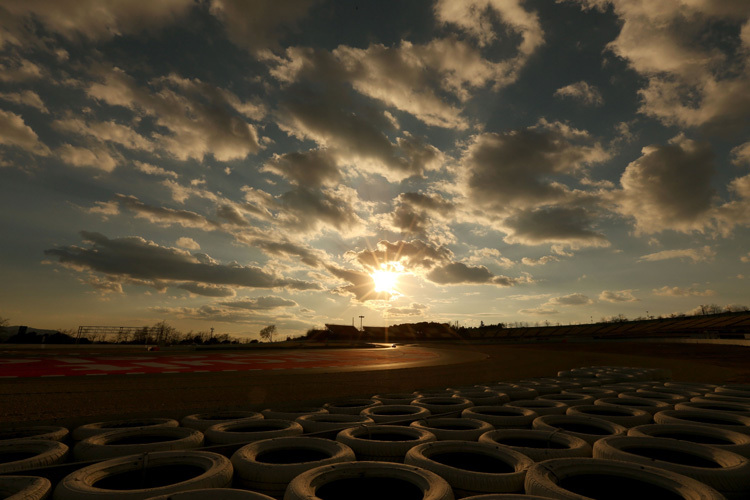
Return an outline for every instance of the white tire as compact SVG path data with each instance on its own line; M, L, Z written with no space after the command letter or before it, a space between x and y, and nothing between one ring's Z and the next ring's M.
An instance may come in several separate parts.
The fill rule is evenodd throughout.
M42 439L17 439L0 442L0 473L5 473L21 471L54 465L65 462L67 458L69 449L66 445L57 441Z
M370 498L390 498L395 491L405 498L414 498L424 500L453 500L454 496L450 485L438 475L421 468L401 464L382 462L363 462L359 461L318 467L301 474L291 481L285 492L284 500L319 500L323 497L349 498L354 499L358 498L363 490L367 490Z
M750 459L750 435L743 434L729 430L708 426L685 424L666 424L662 423L639 426L629 429L627 435L643 437L658 437L674 439L708 445L736 453Z
M374 423L372 419L358 415L330 414L311 414L298 417L295 421L301 425L305 434L315 434L321 437L334 437L340 431L344 429L370 423Z
M500 429L485 433L479 438L479 442L484 442L508 447L529 457L535 462L556 458L577 457L592 457L592 446L582 439L572 435L556 431L551 431L524 429Z
M12 439L43 439L63 442L70 435L68 428L57 426L16 426L0 430L0 442Z
M405 464L412 465L431 471L443 478L450 484L456 496L461 497L486 493L522 493L526 471L533 463L530 458L507 447L489 443L458 441L438 441L417 445L408 451L404 460Z
M427 442L436 441L436 437L430 432L419 428L393 425L376 424L352 428L341 431L337 434L336 440L350 447L354 452L358 461L373 461L402 462L407 451L414 446Z
M207 488L181 492L158 496L149 498L148 500L275 500L274 498L257 492L239 489L223 488Z
M193 450L165 451L117 458L96 463L73 472L59 482L54 491L54 500L138 500L190 490L206 488L228 488L231 484L233 469L229 459L219 454Z
M509 406L527 409L533 411L539 416L551 414L565 414L568 407L568 404L558 401L554 401L538 399L533 400L518 400L507 403L503 406Z
M592 405L584 405L569 407L565 413L569 415L578 415L589 416L612 422L628 428L641 425L652 423L652 414L643 410L625 406L611 406L590 404Z
M664 469L693 478L710 486L723 494L729 499L747 499L750 495L750 460L737 454L705 445L673 439L650 437L614 436L599 440L593 447L593 457L598 458L625 461Z
M689 401L676 404L675 406L675 410L695 410L716 411L725 412L750 417L750 405L739 403L715 401Z
M623 397L621 394L620 397L608 397L597 399L594 403L595 405L616 406L628 407L643 410L653 415L660 411L673 409L673 405L662 401L657 401L652 399L648 399L635 397Z
M496 428L530 428L534 419L538 417L538 414L531 410L523 408L510 406L480 406L478 407L468 408L462 411L461 418L470 418L484 421L489 423Z
M236 486L278 498L282 497L289 482L300 474L314 468L330 464L355 461L355 455L352 449L340 442L315 437L283 437L254 442L241 448L234 453L231 458L235 473L233 482Z
M301 416L317 414L330 414L327 409L320 407L302 407L298 408L292 408L284 410L282 409L265 409L261 412L264 418L269 419L294 420Z
M654 414L654 423L690 423L700 425L708 425L738 432L750 435L750 417L735 415L730 413L701 410L666 410Z
M684 500L726 500L718 491L692 478L661 469L626 462L588 458L564 458L549 460L535 464L527 472L525 483L525 490L527 494L565 500L590 500L594 498L613 500L626 500L634 497L643 498L680 498Z
M531 425L533 429L564 432L580 438L592 445L598 440L606 436L619 435L625 435L628 429L618 424L593 417L568 415L547 415L536 418Z
M379 424L388 423L407 425L415 421L429 417L431 414L430 410L416 405L381 405L367 408L360 413L360 416L371 418L374 422Z
M359 415L362 410L375 406L383 405L380 401L369 399L354 399L352 400L328 403L323 406L329 413L338 414L342 414Z
M204 440L204 434L197 430L184 427L151 427L146 428L122 429L108 432L89 437L77 443L73 449L74 460L80 461L102 460L129 455L161 451L194 449L203 446Z
M47 499L51 491L52 485L49 479L42 477L5 475L0 477L0 498L7 500L42 500Z
M410 404L425 408L431 412L431 414L438 416L451 416L460 413L461 411L474 405L471 401L465 398L446 396L435 396L433 397L419 397L413 400Z
M268 439L278 437L299 435L303 433L303 428L299 423L292 421L276 419L265 419L261 420L244 420L234 421L218 424L208 428L205 432L205 436L207 441L212 444L221 444L248 443L264 439Z
M205 431L209 427L216 424L229 421L244 419L252 419L259 420L264 418L261 413L250 411L223 411L219 412L194 414L186 416L179 421L181 426L201 431Z
M481 435L494 429L494 426L486 422L480 420L468 418L448 417L437 417L413 422L409 425L431 432L440 441L446 440L477 441Z
M133 419L108 421L91 423L80 426L73 430L72 436L75 441L80 441L94 435L115 430L126 428L161 426L178 427L179 423L177 420L165 418L144 418L142 419Z

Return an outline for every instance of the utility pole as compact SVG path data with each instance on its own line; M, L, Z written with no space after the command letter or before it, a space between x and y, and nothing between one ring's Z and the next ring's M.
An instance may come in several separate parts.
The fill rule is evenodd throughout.
M360 331L363 331L363 320L364 316L362 315L359 316L360 320Z

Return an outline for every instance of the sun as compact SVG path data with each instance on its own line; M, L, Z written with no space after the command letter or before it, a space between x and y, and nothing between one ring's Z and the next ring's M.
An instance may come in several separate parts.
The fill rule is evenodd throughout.
M374 292L395 294L399 273L392 271L382 269L384 270L377 270L371 273L371 276L374 282Z

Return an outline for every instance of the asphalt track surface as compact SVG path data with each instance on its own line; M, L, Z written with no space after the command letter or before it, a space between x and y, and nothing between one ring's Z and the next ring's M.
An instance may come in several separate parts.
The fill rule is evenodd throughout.
M0 379L0 426L5 427L20 424L54 424L70 427L94 421L118 418L156 416L175 418L203 411L242 409L287 408L321 404L350 397L370 397L374 394L518 380L523 378L556 376L557 371L590 365L638 366L670 369L674 380L720 383L750 383L750 347L629 343L495 345L458 343L390 349L320 349L211 352L208 358L202 356L207 352L148 352L51 350L15 351L10 355L0 353L0 357L7 360L38 359L39 374L64 376L20 376L24 363L1 363L2 369L15 364L13 378ZM94 370L94 366L81 370L71 369L86 365L123 366L130 370ZM74 375L56 372L66 365ZM314 366L301 366L315 357ZM244 364L226 363L227 359L240 362ZM187 368L174 371L173 365ZM86 362L71 363L75 358ZM169 367L141 364L161 364Z

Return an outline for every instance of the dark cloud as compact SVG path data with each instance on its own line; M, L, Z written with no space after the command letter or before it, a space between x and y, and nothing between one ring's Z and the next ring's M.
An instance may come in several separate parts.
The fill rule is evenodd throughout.
M12 146L16 146L27 151L40 155L49 155L49 149L40 141L38 136L31 127L28 126L20 115L0 109L0 127L3 131L0 135L0 145Z
M143 203L137 197L119 194L116 194L113 200L132 211L139 217L146 219L155 224L162 225L167 225L176 224L186 227L197 228L209 231L219 229L219 225L215 222L209 220L197 213L186 210L179 210L162 207L157 207Z
M599 300L615 303L622 302L634 302L639 300L633 294L633 290L629 290L611 291L606 290L601 292L599 296Z
M512 286L520 282L518 279L500 275L500 276L493 275L485 266L471 266L458 262L453 262L435 268L426 274L426 278L435 283L445 285L470 284L491 284L501 286Z
M348 282L350 284L339 287L336 291L339 293L352 294L358 301L363 302L370 300L388 300L392 295L385 292L376 292L374 280L369 273L360 271L344 269L333 265L327 265L326 269L338 279Z
M533 210L521 211L505 219L503 224L508 232L506 241L512 243L520 243L528 245L536 245L550 243L564 244L572 247L603 246L609 246L608 240L602 235L591 229L593 222L592 216L583 208L552 207Z
M232 297L236 295L235 289L223 286L209 285L208 284L192 282L193 283L184 283L177 285L177 288L183 289L193 294L210 297Z
M430 238L430 229L435 221L447 221L455 211L455 205L438 194L430 195L413 192L407 192L399 195L396 199L396 208L390 216L393 227L404 234L425 238Z
M224 204L216 208L216 216L228 222L233 225L240 226L248 226L250 225L246 218L242 214L238 208L230 204Z
M46 250L45 255L57 259L61 264L77 269L94 271L107 275L142 280L183 282L255 288L285 288L302 290L321 289L320 284L277 276L255 266L242 266L238 264L224 265L216 263L210 257L203 255L192 255L185 251L168 247L163 247L139 237L130 237L110 239L101 234L83 231L82 236L89 244L88 248L76 246L60 247Z
M388 316L422 316L426 314L429 309L426 305L417 303L412 303L406 307L396 307L396 306L388 308Z
M264 296L253 298L228 302L220 302L219 304L225 307L249 310L267 310L280 308L293 307L298 305L295 301L276 296Z
M386 240L382 240L377 243L377 248L373 250L363 250L359 252L350 252L363 267L370 270L377 270L384 264L400 263L406 270L430 269L439 264L452 261L453 254L446 246L435 246L420 240L390 242Z
M327 149L317 149L304 152L294 152L281 155L275 154L273 158L263 165L262 171L274 173L285 178L294 184L312 189L325 185L336 185L341 179L341 174L334 158Z
M594 303L591 299L585 295L580 293L575 293L567 295L558 297L551 298L546 305L558 305L569 306L588 305Z

